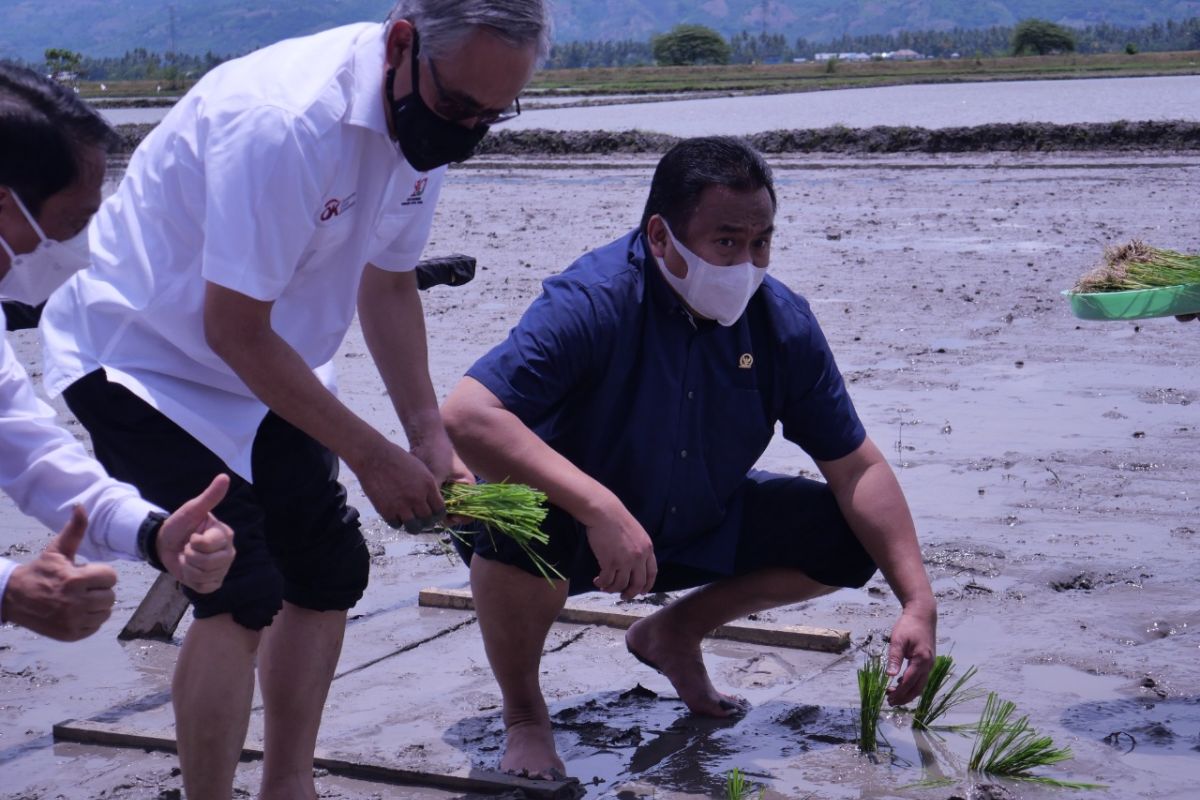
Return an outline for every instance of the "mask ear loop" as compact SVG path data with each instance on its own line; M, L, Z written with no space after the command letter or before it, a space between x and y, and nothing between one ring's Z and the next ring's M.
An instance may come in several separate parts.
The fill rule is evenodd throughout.
M39 243L44 243L47 239L46 235L36 220L30 213L18 194L9 187L9 194L20 210L28 223L39 238ZM17 254L2 236L0 236L0 246L8 257L10 261L10 266L17 259Z
M48 239L43 230L34 217L28 210L18 194L11 189L8 191L34 232L38 235L40 242L46 242Z

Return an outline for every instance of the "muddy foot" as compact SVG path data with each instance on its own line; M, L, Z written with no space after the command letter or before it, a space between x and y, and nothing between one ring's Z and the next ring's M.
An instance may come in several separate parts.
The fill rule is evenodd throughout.
M636 659L667 677L681 699L694 714L721 718L743 713L749 705L744 699L719 693L712 684L705 667L698 642L684 642L655 623L653 616L634 623L627 632L625 638L627 649Z
M563 780L565 776L565 765L557 755L550 723L517 723L508 728L505 751L500 763L500 769L504 772L526 778L546 780Z

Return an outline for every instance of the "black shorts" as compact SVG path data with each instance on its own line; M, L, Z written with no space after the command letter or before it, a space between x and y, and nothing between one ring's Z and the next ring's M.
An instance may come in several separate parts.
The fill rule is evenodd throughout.
M345 488L337 481L339 462L331 451L271 412L258 428L252 451L253 484L239 477L218 457L171 420L98 370L73 383L64 393L65 402L91 436L96 457L113 477L136 486L144 498L171 512L202 492L218 473L231 477L231 489L212 513L234 530L235 559L221 588L208 595L185 590L199 619L228 613L244 627L257 631L268 625L284 601L315 611L348 610L360 599L367 585L369 557L355 509L347 505Z
M794 568L818 583L832 587L862 587L878 569L847 523L827 484L802 478L755 471L750 473L729 506L729 516L716 528L697 537L706 552L713 552L713 537L734 537L724 549L734 554L731 562L698 564L704 557L690 558L686 547L675 546L663 554L656 542L658 572L653 591L674 591L704 585L730 576L747 574L773 567ZM600 570L587 540L585 527L558 507L551 506L544 528L550 539L546 546L535 546L538 553L570 580L569 593L573 595L595 590L592 581ZM530 559L506 537L479 532L467 537L472 544L455 543L468 565L473 554L517 567L533 575L541 575Z

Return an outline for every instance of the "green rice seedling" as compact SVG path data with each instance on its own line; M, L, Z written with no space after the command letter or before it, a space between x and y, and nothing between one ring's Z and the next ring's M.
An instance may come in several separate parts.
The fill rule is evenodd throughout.
M920 697L913 718L913 727L920 729L929 729L940 718L956 707L981 697L983 693L981 689L966 686L978 671L973 665L961 676L947 686L948 682L953 675L954 660L950 655L939 655L935 659L928 681Z
M1095 293L1160 288L1200 283L1200 255L1191 255L1153 247L1140 240L1134 240L1124 245L1106 248L1102 264L1081 278L1073 289L1074 293Z
M757 787L758 789L758 798L762 798L765 792L764 788L758 787L746 780L745 774L740 769L735 767L726 774L726 800L749 800Z
M545 494L526 485L500 482L475 484L449 483L443 486L442 491L447 515L473 519L483 524L489 536L497 534L511 538L529 558L547 580L564 579L563 575L533 549L532 544L547 544L548 536L540 527L547 514ZM450 535L463 541L470 532L447 528Z
M892 677L887 674L885 661L882 655L869 656L865 664L857 673L860 698L860 730L859 749L866 754L877 751L878 723L886 693Z
M1050 736L1039 735L1030 727L1027 715L1012 721L1015 705L1010 701L1002 701L994 692L989 694L977 727L977 737L969 758L968 767L972 772L1036 782L1064 788L1103 788L1098 785L1063 781L1031 774L1031 770L1037 767L1049 766L1073 758L1070 748L1056 748Z

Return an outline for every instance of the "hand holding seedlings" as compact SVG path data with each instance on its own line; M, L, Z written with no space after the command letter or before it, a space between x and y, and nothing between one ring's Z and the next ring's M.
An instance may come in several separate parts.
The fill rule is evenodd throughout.
M422 460L397 445L382 438L367 454L349 464L360 480L363 491L381 517L396 529L403 526L411 531L405 523L416 521L427 521L431 524L445 510L439 483ZM417 532L426 526L421 523Z
M889 678L899 677L887 692L888 704L894 706L903 705L916 697L925 686L933 665L936 643L936 608L927 608L920 604L914 603L905 606L900 618L892 630L888 651L886 672Z

